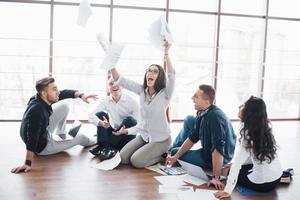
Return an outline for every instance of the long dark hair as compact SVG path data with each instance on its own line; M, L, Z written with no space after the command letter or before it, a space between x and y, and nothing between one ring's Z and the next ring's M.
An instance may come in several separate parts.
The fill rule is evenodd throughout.
M241 115L241 120L244 125L240 132L241 137L246 141L245 145L246 149L252 150L256 159L260 161L260 162L267 161L270 163L275 157L277 149L276 142L272 133L272 129L270 125L270 122L267 115L266 105L264 101L260 98L252 96L245 102Z
M159 70L159 73L154 85L154 89L157 94L161 89L162 89L166 87L166 75L164 70L160 65L156 64L153 64L148 67L152 66L156 66ZM147 87L147 81L146 74L145 72L143 86L144 90L144 92Z

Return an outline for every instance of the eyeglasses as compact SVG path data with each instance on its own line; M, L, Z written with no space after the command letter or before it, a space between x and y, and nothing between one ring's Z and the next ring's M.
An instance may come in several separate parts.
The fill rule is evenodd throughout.
M146 73L150 73L157 74L159 73L159 70L155 69L146 69Z

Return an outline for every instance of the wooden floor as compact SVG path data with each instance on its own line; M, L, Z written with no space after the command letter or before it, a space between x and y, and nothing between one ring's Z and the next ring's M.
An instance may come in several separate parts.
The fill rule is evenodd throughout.
M128 166L120 166L111 171L102 171L92 168L91 165L97 161L92 156L87 149L77 146L65 152L56 155L36 157L34 163L34 170L26 174L13 174L9 172L11 168L23 162L24 158L24 146L20 141L19 135L14 131L18 130L18 126L13 127L17 130L6 132L0 124L1 131L0 136L0 200L75 200L87 199L116 200L124 199L137 200L155 199L174 200L178 199L175 194L159 194L158 189L159 183L152 177L160 174L144 169L135 169ZM284 168L292 166L295 170L296 174L292 183L288 185L282 185L278 187L276 196L246 197L241 195L235 190L231 199L263 200L300 200L300 163L298 155L300 151L300 138L294 137L279 137L278 142L280 148L279 155Z

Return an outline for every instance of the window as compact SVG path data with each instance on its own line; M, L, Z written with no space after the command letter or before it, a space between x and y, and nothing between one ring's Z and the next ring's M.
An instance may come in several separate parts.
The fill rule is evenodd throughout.
M300 30L300 22L295 22L279 20L269 20L269 24L266 67L265 78L265 88L264 97L268 106L269 114L271 118L294 118L299 116L300 108L299 109L300 99L300 48L297 42L299 40Z
M54 42L53 75L56 79L58 85L60 89L77 89L82 92L99 94L102 98L106 93L106 86L107 72L99 68L104 57L104 52L100 46L96 38L96 34L100 32L104 35L108 35L109 31L109 8L98 8L93 7L93 14L85 29L77 25L76 21L78 13L78 6L62 6L55 6L54 23ZM79 100L75 102L70 118L83 119L87 119L88 112L88 105Z
M31 96L35 94L35 81L40 78L47 76L48 71L49 31L49 13L50 15L49 6L32 4L6 3L0 2L0 59L0 100L1 104L0 109L0 119L21 119L28 100Z
M219 63L217 85L217 96L216 94L217 105L221 107L230 118L236 118L237 114L236 107L247 99L252 95L258 95L259 79L262 62L264 27L264 20L253 18L231 17L225 16L221 18L221 23L219 57Z
M172 106L171 112L174 119L183 119L188 114L194 114L195 112L192 99L191 98L200 84L212 84L212 74L214 62L213 61L213 57L215 49L214 39L215 33L215 16L213 15L190 14L184 13L174 13L170 13L170 18L169 22L174 39L174 43L171 56L173 64L176 70L176 88L171 102Z

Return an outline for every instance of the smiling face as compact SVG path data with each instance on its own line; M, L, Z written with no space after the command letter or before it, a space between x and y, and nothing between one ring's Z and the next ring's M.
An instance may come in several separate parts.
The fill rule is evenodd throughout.
M208 99L204 97L206 96L205 95L203 91L199 89L197 89L197 90L193 96L192 99L194 103L194 106L195 110L199 111L200 110L205 110L211 105Z
M122 90L120 86L117 84L116 83L113 78L110 78L108 81L107 87L108 87L109 92L114 99L119 99L121 95L121 90Z
M155 84L156 81L159 75L159 68L157 66L153 65L151 65L146 71L146 75L147 87L149 87L150 89L150 87L154 88Z

